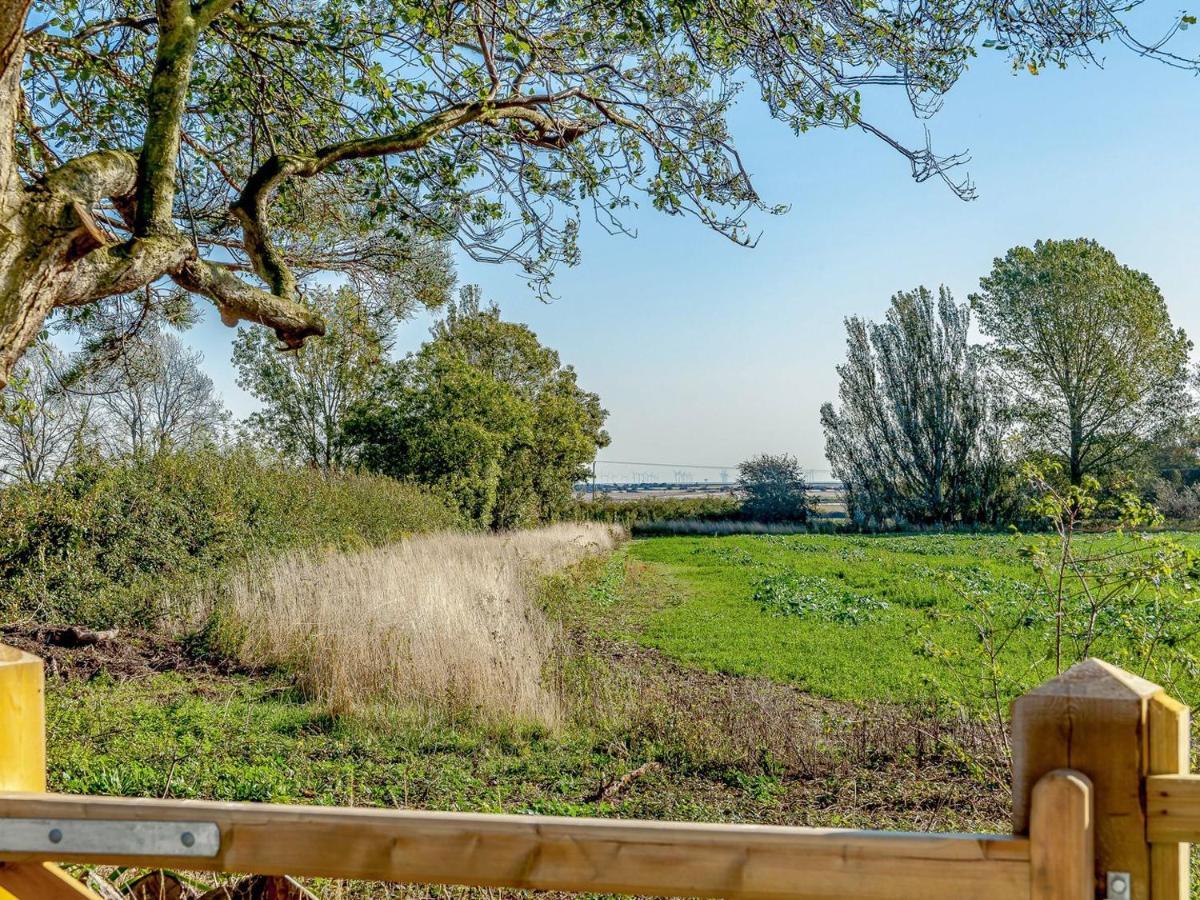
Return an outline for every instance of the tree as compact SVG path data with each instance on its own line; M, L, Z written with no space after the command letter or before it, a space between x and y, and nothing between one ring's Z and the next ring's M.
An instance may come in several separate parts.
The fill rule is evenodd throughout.
M1100 475L1131 460L1152 440L1174 426L1192 405L1187 390L1189 342L1184 332L1173 327L1162 295L1148 275L1121 265L1113 254L1090 239L1038 241L1033 247L1016 247L994 262L991 273L981 280L981 291L971 298L984 333L994 339L994 353L1018 397L1028 439L1033 449L1060 459L1072 485L1079 485L1086 474Z
M308 342L295 353L280 354L262 329L241 329L235 342L233 359L239 373L237 382L263 404L263 408L249 417L250 425L279 453L303 463L328 471L341 469L350 462L351 446L342 428L352 407L372 395L392 339L393 320L368 306L352 289L318 291L310 295L310 301L328 323L325 337L319 342Z
M850 510L857 518L931 524L993 522L999 515L1006 468L1004 446L1005 419L1002 404L968 341L970 318L968 307L956 304L948 289L941 287L936 301L927 288L895 294L883 323L868 323L856 317L847 319L847 362L838 367L840 410L827 403L820 409L827 451L835 476L844 482Z
M515 527L555 517L572 499L573 485L587 475L587 466L609 439L602 426L607 415L597 395L580 389L573 367L563 366L557 353L541 344L528 326L502 321L498 307L482 307L477 289L467 289L432 331L432 340L391 368L383 384L373 397L357 406L347 424L347 434L357 445L360 460L369 470L440 486L455 499L459 508L475 520L494 528Z
M1143 677L1171 684L1195 670L1194 642L1200 631L1200 615L1192 602L1197 553L1172 535L1156 531L1163 518L1139 497L1105 490L1089 475L1078 485L1066 485L1054 462L1047 467L1027 462L1021 475L1029 484L1030 514L1047 527L1034 532L1019 552L1032 566L1027 576L1015 578L981 566L943 574L944 585L958 593L962 602L957 617L974 639L964 642L957 635L949 642L932 629L922 639L930 654L958 684L954 693L977 712L988 709L988 731L997 745L1010 755L1010 702L1047 678L1090 656L1110 660Z
M1148 479L1160 478L1179 485L1185 484L1189 485L1200 481L1200 419L1193 399L1190 412L1180 417L1180 421L1155 440L1149 449L1146 466Z
M618 3L472 0L159 0L149 9L130 0L0 0L0 384L54 309L67 311L135 291L149 299L165 281L216 304L225 323L260 322L292 349L325 329L319 314L303 303L302 281L315 273L338 273L385 299L405 279L428 241L455 240L480 260L515 260L540 284L557 263L573 263L582 205L611 230L639 192L665 213L691 215L734 240L750 244L746 212L763 207L729 135L725 116L744 79L753 79L770 112L799 132L822 126L863 129L903 153L917 179L943 177L957 161L884 133L863 113L861 88L897 85L920 115L932 114L974 55L982 37L1020 69L1089 59L1099 42L1122 42L1141 53L1190 69L1196 62L1138 42L1124 23L1130 5L1114 0L1083 4L1047 4L1022 0L944 0L931 4L789 0L731 5L723 0L624 0Z
M55 376L55 370L64 368L65 361L61 353L49 346L41 346L17 364L8 391L0 396L0 474L10 480L37 483L51 479L80 450L91 431L91 398L66 390Z
M92 386L109 451L115 455L155 454L168 448L193 449L214 443L222 435L228 416L210 378L201 370L202 354L184 346L177 337L158 331L126 348L107 369L96 375Z
M739 465L739 487L743 495L742 511L747 517L764 522L806 522L810 514L807 486L797 459L787 454L773 455L763 453L744 462Z

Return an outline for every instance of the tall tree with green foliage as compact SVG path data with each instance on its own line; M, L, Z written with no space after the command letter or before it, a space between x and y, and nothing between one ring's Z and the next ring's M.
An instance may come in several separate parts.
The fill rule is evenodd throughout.
M344 421L354 405L369 396L377 383L392 336L392 322L367 304L350 288L313 292L310 301L328 323L324 339L306 344L293 353L280 353L262 329L240 329L234 345L233 361L238 371L238 384L263 404L261 408L246 420L265 445L292 460L328 471L343 469L350 460L350 444L343 432Z
M971 188L947 173L959 160L881 131L864 110L862 89L895 87L919 115L929 115L983 46L1020 70L1089 59L1102 41L1193 69L1197 62L1139 42L1126 25L1132 6L1122 0L1048 4L1031 0L887 0L877 3L799 0L731 4L725 0L331 0L156 0L0 0L0 386L53 310L67 317L105 298L132 294L152 312L163 283L216 304L225 323L260 322L293 349L326 327L301 290L305 276L334 272L353 280L359 292L388 296L425 239L454 240L479 260L514 260L539 283L560 263L574 263L581 215L594 215L610 230L627 229L619 216L639 197L670 215L690 215L737 242L752 242L746 212L764 207L729 133L727 113L745 81L797 133L820 127L866 131L900 152L918 180L941 176L964 196ZM1184 20L1174 12L1163 24L1175 30Z
M870 323L856 317L847 319L847 362L838 367L840 409L826 402L820 412L833 474L845 483L848 506L855 518L930 524L993 522L1002 510L1006 467L1004 447L1005 417L999 397L969 342L969 307L956 304L948 289L940 288L936 299L926 287L895 294L883 323Z
M607 415L597 395L579 388L574 368L562 364L556 351L542 345L528 326L502 321L498 307L481 305L478 290L468 288L432 331L432 340L390 368L376 394L357 406L347 424L347 437L356 443L360 462L373 471L442 487L473 520L497 528L521 526L557 516L571 501L574 483L586 476L587 466L609 439L602 427Z
M1072 485L1079 485L1085 475L1101 475L1134 459L1152 441L1178 424L1191 406L1187 385L1190 342L1182 330L1173 327L1162 294L1148 275L1120 264L1114 254L1091 239L1037 241L1032 247L1016 247L994 262L991 273L982 279L980 292L971 297L984 333L994 339L994 352L1018 398L1030 447L1060 460Z

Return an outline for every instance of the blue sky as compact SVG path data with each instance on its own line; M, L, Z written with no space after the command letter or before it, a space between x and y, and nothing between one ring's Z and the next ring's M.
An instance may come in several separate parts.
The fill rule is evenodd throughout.
M515 269L459 260L460 282L480 284L510 319L526 322L579 370L582 384L600 394L610 414L611 445L600 458L696 465L733 465L757 451L791 452L812 470L826 468L818 407L837 394L835 366L843 358L844 316L879 317L895 290L944 283L963 301L996 255L1039 238L1093 237L1113 250L1123 263L1148 272L1162 288L1175 323L1200 340L1200 83L1190 74L1136 58L1114 46L1104 67L1014 75L1000 55L984 52L929 124L938 151L969 150L978 200L963 203L939 182L913 183L905 159L865 133L823 131L796 136L766 115L753 90L747 90L732 119L733 132L760 192L769 203L791 204L788 214L758 218L762 236L756 249L738 248L691 220L640 210L630 216L638 238L612 237L594 226L583 229L581 265L558 273L553 304L536 301ZM207 367L234 413L248 413L254 402L238 390L229 362L231 333L211 313L184 338L205 353ZM921 143L924 125L911 117L901 94L868 97L867 115L912 143ZM427 317L405 324L398 346L412 350L427 336ZM1200 28L1176 44L1180 52L1200 54ZM600 478L629 477L630 467L600 467Z

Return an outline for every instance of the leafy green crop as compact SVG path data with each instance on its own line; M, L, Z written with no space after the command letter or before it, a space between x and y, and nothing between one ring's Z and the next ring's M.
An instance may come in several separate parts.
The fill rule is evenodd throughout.
M851 592L825 578L818 576L802 576L789 573L769 576L760 582L753 597L765 612L780 616L793 616L844 625L860 625L872 619L875 612L888 609L888 602Z

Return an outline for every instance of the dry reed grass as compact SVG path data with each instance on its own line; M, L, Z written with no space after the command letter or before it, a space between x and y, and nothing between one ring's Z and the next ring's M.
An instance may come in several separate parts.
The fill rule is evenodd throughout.
M543 670L554 648L555 632L533 600L534 578L617 546L624 536L622 529L594 523L575 523L501 534L438 533L416 537L397 545L350 554L336 553L315 557L292 553L235 576L223 587L223 626L239 659L252 666L289 666L306 692L336 713L359 711L382 702L471 714L485 721L557 724L562 714L560 700L543 680Z

